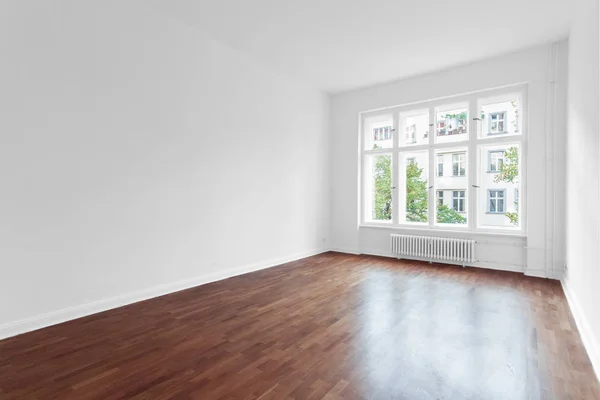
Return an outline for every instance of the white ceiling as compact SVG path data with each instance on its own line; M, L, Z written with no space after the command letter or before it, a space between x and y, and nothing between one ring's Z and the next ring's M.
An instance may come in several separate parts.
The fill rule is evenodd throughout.
M212 37L328 92L337 92L367 86L466 63L566 37L570 28L572 3L565 0L353 0L152 0L164 11L188 24L196 27Z

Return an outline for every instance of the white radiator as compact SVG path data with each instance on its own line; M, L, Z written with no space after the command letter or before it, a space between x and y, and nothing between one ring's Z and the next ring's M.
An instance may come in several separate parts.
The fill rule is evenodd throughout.
M475 262L475 240L467 239L450 238L392 234L391 237L391 252L400 258L404 257L424 259L431 261L436 260L465 265L467 263L471 263Z

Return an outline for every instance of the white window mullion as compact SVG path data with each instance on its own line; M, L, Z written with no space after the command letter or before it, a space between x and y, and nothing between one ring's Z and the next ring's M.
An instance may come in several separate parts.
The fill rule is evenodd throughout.
M360 115L360 132L359 136L360 156L360 170L359 179L360 185L359 208L360 217L359 221L362 223L366 223L367 199L366 190L367 186L366 181L366 165L365 144L366 140L365 136L368 130L366 124L366 120L364 115Z
M398 113L393 113L392 122L393 151L392 156L392 224L399 224L399 204L398 200L399 196L399 173L398 175L399 167L399 142L400 144L399 136L401 133L399 127L399 117Z
M437 194L435 185L437 173L437 160L434 148L436 130L435 127L436 123L435 114L435 107L429 107L429 133L428 137L429 141L429 170L428 193L428 217L429 227L432 228L436 222Z
M478 160L477 147L477 141L479 134L479 130L481 121L476 120L480 115L478 108L478 102L476 97L472 97L469 102L469 115L470 119L469 123L470 133L467 154L468 181L467 188L467 201L468 205L467 212L467 223L470 231L476 231L478 222L477 219L477 208L479 193L479 189L475 187L479 185L478 165L484 160Z

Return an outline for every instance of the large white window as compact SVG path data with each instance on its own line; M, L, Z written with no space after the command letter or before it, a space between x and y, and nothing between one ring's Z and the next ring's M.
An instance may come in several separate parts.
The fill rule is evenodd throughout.
M525 87L516 87L490 91L386 109L382 111L362 113L361 198L363 224L394 226L415 226L433 229L462 229L475 231L508 230L522 232L525 228L524 168L526 129Z

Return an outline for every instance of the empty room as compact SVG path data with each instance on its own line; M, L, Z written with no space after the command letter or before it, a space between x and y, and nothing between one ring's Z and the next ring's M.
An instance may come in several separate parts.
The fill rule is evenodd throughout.
M496 2L423 0L4 0L0 1L0 373L0 399L124 399L273 400L338 399L600 400L600 8L597 0L505 0Z

